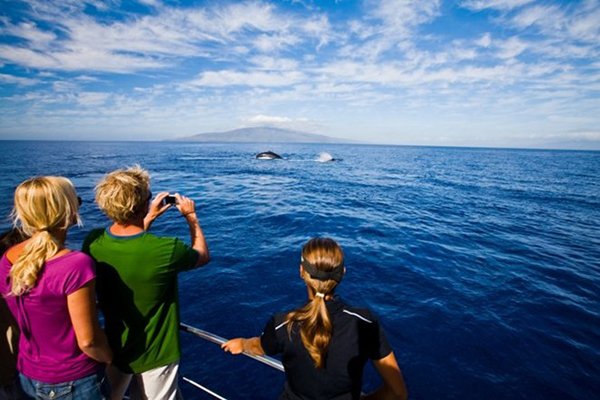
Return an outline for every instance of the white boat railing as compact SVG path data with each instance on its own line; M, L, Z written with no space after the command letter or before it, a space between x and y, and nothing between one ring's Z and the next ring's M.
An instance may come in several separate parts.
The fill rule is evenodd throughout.
M187 332L210 342L220 345L224 343L228 340L212 333L180 322L180 330ZM241 353L244 355L278 370L283 372L284 368L281 362L274 358L267 356L254 355L245 353ZM184 376L183 380L213 396L215 398L222 400L226 400L225 398L198 383Z
M183 380L188 383L197 388L202 390L210 395L215 398L216 398L220 400L227 400L227 399L218 394L202 385L186 377L182 377Z

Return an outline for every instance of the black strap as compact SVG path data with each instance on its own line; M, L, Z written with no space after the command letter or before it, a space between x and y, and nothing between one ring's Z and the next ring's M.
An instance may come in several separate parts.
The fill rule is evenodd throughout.
M323 281L328 280L334 280L339 283L344 275L344 266L343 262L330 271L324 271L320 270L313 264L301 258L301 264L305 270L310 276L311 278Z

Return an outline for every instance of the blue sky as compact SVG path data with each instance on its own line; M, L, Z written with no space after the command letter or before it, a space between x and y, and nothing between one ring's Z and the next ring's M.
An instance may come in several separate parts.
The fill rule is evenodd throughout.
M600 0L564 1L496 0L312 1L308 0L227 2L203 1L34 0L22 1L0 0L0 139L94 139L157 140L258 125L268 125L364 141L389 144L600 149Z

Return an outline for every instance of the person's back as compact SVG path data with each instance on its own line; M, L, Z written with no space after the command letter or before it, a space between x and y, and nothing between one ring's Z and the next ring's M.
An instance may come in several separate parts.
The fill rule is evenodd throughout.
M177 273L195 266L198 255L177 238L158 237L146 232L137 235L119 237L104 229L92 231L83 247L97 262L97 289L99 304L105 315L105 328L111 346L115 351L114 364L124 372L139 372L176 361L180 358L178 327ZM127 340L121 341L124 336Z
M80 220L78 212L81 203L71 182L63 177L48 176L31 178L21 183L15 190L13 217L15 223L29 238L9 248L0 260L0 290L20 330L18 361L19 378L23 391L29 396L37 398L58 393L75 398L102 399L104 395L101 384L104 379L103 364L112 362L112 353L97 320L94 289L95 281L95 270L93 260L87 255L79 251L72 251L64 246L68 229Z
M350 307L336 296L326 303L333 329L332 334L322 368L315 368L312 358L302 343L300 331L296 325L288 334L287 323L288 313L275 314L265 329L261 341L265 354L274 354L281 353L287 376L287 386L284 391L284 398L297 399L358 399L361 393L363 369L369 359L379 360L389 354L392 350L385 337L377 319L368 309ZM269 337L274 333L276 337Z
M149 174L139 166L127 169L114 171L106 175L96 187L96 201L101 210L113 221L109 228L92 231L85 240L83 250L94 258L97 264L98 284L97 289L100 307L104 314L108 340L114 352L114 362L107 370L114 400L122 398L134 376L142 398L163 399L174 399L180 394L177 383L180 354L178 325L179 321L177 282L177 272L203 266L209 261L209 251L196 215L194 202L189 198L175 194L175 207L185 219L190 231L191 247L176 238L159 237L147 232L154 220L174 205L162 201L169 195L165 191L152 199Z
M333 240L328 238L313 238L303 246L299 272L307 287L308 301L302 307L290 312L274 315L267 323L260 337L231 339L221 346L225 351L237 354L243 352L256 355L269 355L282 354L282 361L286 374L286 383L280 399L301 400L318 399L329 400L384 399L404 400L407 396L405 385L395 356L376 318L367 310L347 306L333 292L345 274L344 257L341 247ZM371 360L383 380L383 385L376 391L365 397L361 393L363 368L367 360Z
M28 376L43 382L66 382L95 373L98 368L98 363L82 352L74 352L78 347L67 305L67 294L77 289L93 278L93 261L86 255L76 250L45 262L46 266L38 278L36 286L25 296L6 296L7 303L22 328L22 338L19 349L19 370ZM8 276L12 265L8 258L10 252L0 260L0 277ZM4 294L10 287L3 282L0 285L0 289Z

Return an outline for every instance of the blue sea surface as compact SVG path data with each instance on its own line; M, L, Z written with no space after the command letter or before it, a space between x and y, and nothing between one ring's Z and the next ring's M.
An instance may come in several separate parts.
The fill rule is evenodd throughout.
M369 307L380 317L403 371L411 399L600 399L600 152L348 145L158 143L96 142L31 142L1 141L0 190L1 229L8 228L14 187L30 175L65 175L73 181L85 203L81 209L85 227L70 230L69 246L79 248L88 230L108 224L94 203L93 186L110 170L139 163L152 173L152 191L179 192L195 199L213 261L204 268L180 274L181 321L225 337L259 335L270 314L295 308L304 303L307 293L298 273L300 248L312 236L332 236L344 247L347 273L337 292L350 304ZM285 375L245 357L225 354L215 345L183 333L182 374L230 399L275 399L281 390ZM178 213L170 210L151 226L156 234L176 236L189 241L187 225ZM270 149L282 155L285 160L263 161L254 159L256 153ZM363 390L368 391L379 386L377 374L368 367ZM211 398L186 383L181 383L187 398ZM323 150L342 160L324 164L314 161Z

